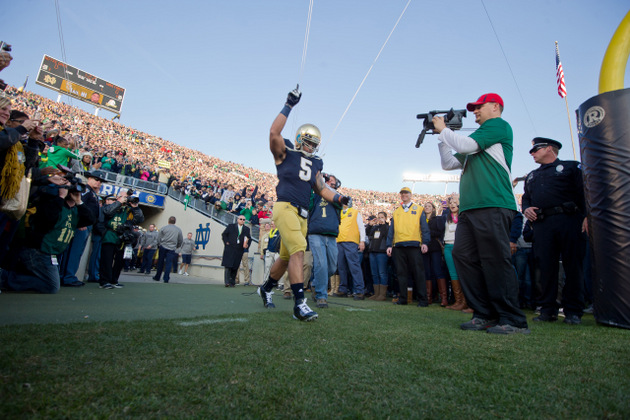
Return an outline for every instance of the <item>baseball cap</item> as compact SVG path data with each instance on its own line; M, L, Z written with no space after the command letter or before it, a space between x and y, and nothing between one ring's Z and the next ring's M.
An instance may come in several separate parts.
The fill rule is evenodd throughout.
M400 193L405 193L403 192L411 193L411 192L410 188L406 187L402 187L404 188L401 188Z
M474 111L475 106L490 102L498 103L499 105L504 106L504 103L502 99L498 94L492 93L488 93L479 97L477 101L475 102L468 103L466 108L470 112Z

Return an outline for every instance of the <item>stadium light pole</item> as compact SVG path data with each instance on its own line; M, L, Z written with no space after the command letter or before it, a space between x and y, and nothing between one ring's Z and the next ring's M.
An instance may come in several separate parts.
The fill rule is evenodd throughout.
M415 188L415 184L419 182L444 182L445 186L444 195L446 195L447 190L449 182L455 183L459 183L460 179L460 175L450 175L438 173L428 174L422 174L405 173L403 176L403 182L412 182L412 193L414 193Z

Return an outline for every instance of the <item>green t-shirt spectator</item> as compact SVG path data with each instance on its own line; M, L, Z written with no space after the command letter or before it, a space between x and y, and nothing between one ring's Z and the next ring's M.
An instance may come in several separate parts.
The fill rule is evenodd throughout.
M101 169L105 170L110 171L112 170L112 166L115 162L115 160L111 157L106 156L101 159L102 164Z
M56 168L58 164L69 166L69 159L79 159L79 156L71 152L62 146L58 145L49 147L47 154L47 160L40 163L40 168L51 167L51 166Z

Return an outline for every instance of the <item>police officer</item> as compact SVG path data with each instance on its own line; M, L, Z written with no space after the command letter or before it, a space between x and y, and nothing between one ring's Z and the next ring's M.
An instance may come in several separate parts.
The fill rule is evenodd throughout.
M540 166L529 174L526 179L522 201L523 213L533 226L533 247L536 263L540 270L541 275L542 295L539 302L542 306L540 314L533 321L552 322L557 320L558 312L557 302L559 261L562 258L566 279L562 294L562 305L565 315L564 323L572 325L580 324L583 311L583 279L582 263L585 253L585 232L587 227L585 215L585 201L581 169L579 162L573 161L561 161L557 157L562 146L560 142L547 138L537 137L532 140L533 148L528 152Z

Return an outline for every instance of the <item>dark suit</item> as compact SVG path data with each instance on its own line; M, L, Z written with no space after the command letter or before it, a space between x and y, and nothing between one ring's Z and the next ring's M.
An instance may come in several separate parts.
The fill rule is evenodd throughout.
M244 238L247 238L247 246L251 246L251 236L249 227L243 225L240 236L238 230L238 223L228 225L222 234L222 238L224 245L224 250L221 264L225 269L225 285L232 287L235 285L236 276L240 265L242 257L246 249L244 247Z

